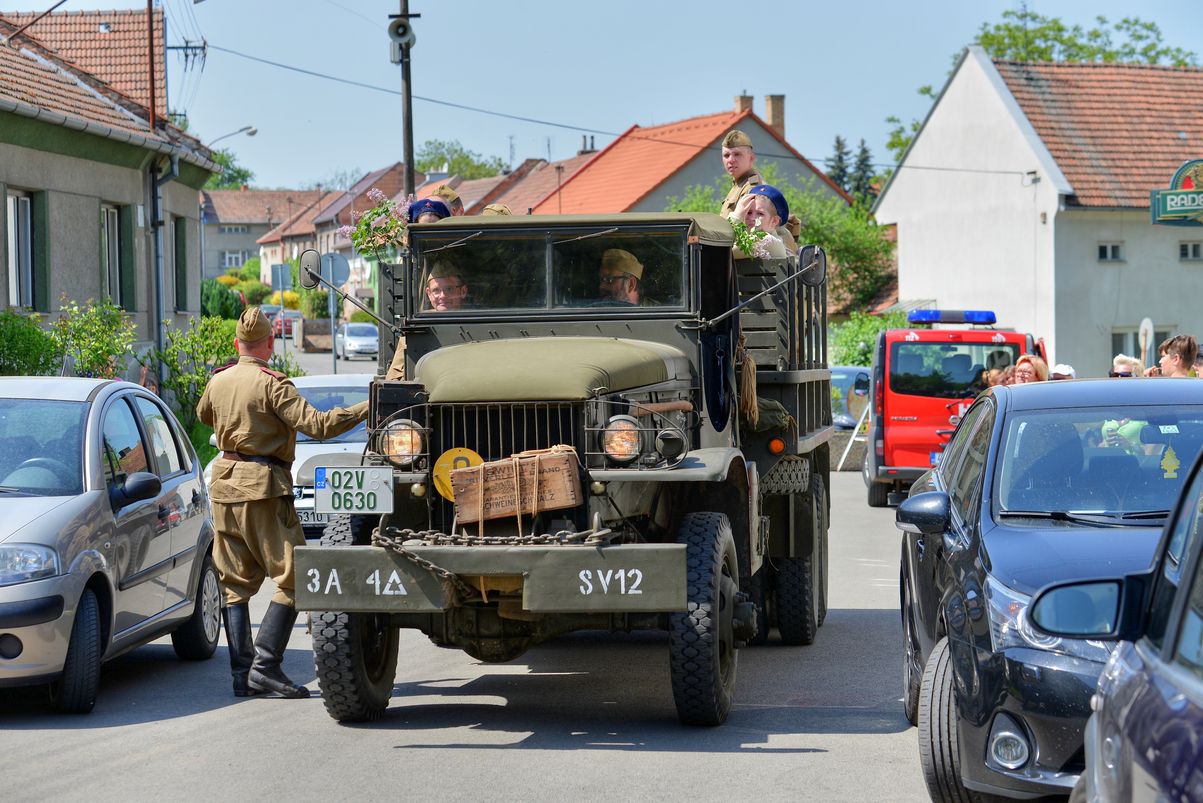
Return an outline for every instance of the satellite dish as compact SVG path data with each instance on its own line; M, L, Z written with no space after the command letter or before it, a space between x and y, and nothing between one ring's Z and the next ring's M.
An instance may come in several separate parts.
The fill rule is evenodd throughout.
M800 280L804 285L815 287L819 286L826 280L827 262L825 251L818 245L806 245L799 251Z
M321 267L319 253L314 249L307 249L300 255L299 282L305 289L313 289L318 286Z

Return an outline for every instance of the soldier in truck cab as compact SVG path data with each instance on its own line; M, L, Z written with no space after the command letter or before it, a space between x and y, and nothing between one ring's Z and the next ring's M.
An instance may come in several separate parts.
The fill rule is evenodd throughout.
M469 293L469 289L460 272L458 267L446 260L438 260L433 266L426 284L425 291L430 309L441 312L458 310L462 308Z
M599 289L603 297L600 304L640 305L647 302L643 299L642 279L644 267L633 254L623 249L611 248L603 252L599 276Z

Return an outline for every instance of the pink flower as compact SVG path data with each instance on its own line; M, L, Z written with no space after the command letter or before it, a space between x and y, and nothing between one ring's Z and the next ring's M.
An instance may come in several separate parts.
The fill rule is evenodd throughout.
M355 230L354 226L345 225L337 228L337 235L342 238L350 239Z
M374 204L378 204L387 199L387 196L382 191L374 187L367 192L367 198Z

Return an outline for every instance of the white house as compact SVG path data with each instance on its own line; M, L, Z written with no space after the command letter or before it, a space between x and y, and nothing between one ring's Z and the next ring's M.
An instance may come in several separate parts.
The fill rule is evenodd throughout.
M1054 361L1074 364L1081 376L1104 375L1115 352L1138 353L1136 330L1145 316L1156 324L1150 363L1156 360L1156 342L1173 333L1203 334L1203 228L1153 225L1149 209L1150 191L1167 187L1176 169L1187 160L1203 157L1203 70L1114 64L1019 63L992 60L979 46L967 48L874 208L880 223L897 223L900 300L931 300L941 308L996 310L1000 325L1044 336Z

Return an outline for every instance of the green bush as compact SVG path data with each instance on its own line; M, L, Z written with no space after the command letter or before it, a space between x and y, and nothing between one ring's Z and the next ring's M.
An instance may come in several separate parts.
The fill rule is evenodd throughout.
M238 275L245 281L260 281L260 273L261 263L259 257L252 257L245 262L238 272Z
M190 432L197 423L196 406L214 369L236 356L232 333L235 322L215 317L192 318L186 328L168 328L163 350L152 349L140 362L156 372L162 371L161 395L171 403L182 425Z
M306 319L329 319L329 291L323 290L310 290L302 293L301 300L301 311Z
M86 377L117 378L123 376L135 339L136 327L128 314L107 298L97 302L89 298L83 306L63 296L60 301L59 316L50 329L50 336L57 353L71 358L75 376Z
M830 340L829 364L834 365L870 366L878 333L887 329L908 327L906 312L897 311L879 315L872 315L860 312L853 312L847 322L834 326Z
M202 315L208 316L237 319L243 310L244 306L238 294L220 282L214 279L207 279L202 282L201 289Z
M52 338L40 325L40 317L35 313L27 314L8 308L0 311L0 376L35 376L56 374L61 365L61 357Z
M306 372L293 357L290 352L285 351L284 353L274 352L268 363L269 369L283 373L290 377L305 376Z
M241 292L246 299L247 304L252 306L261 304L267 296L273 292L271 287L256 280L250 281L245 281L237 285L233 289L237 292Z
M362 310L356 309L350 316L349 321L353 323L376 323L376 320L368 313Z
M209 438L213 434L213 430L205 424L198 422L188 431L190 440L196 452L202 468L217 456L218 449L209 443Z

